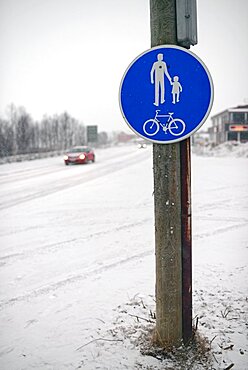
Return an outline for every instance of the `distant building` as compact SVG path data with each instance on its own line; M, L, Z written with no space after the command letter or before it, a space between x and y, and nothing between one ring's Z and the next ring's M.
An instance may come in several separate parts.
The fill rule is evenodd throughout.
M212 126L208 130L210 142L217 144L220 144L229 141L248 142L248 105L241 105L243 106L238 106L234 108L227 109L224 111L211 117L212 122Z

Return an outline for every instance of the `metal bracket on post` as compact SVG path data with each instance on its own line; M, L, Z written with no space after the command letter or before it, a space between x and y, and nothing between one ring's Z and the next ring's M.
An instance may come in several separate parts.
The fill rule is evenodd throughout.
M186 48L190 48L191 45L197 45L197 9L196 0L176 0L176 9L177 31L177 44Z

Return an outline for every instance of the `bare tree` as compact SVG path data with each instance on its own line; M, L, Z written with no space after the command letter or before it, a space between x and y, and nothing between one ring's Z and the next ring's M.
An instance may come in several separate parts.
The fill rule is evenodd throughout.
M34 122L31 116L26 111L24 107L17 107L12 103L7 109L7 119L0 119L0 156L22 154L31 152L63 150L69 147L77 145L81 145L85 143L85 129L84 125L74 118L70 116L67 112L57 115L50 116L46 115L42 118L41 122Z
M0 119L0 157L4 157L9 156L13 154L14 141L13 140L13 128L10 126L8 121L6 120Z

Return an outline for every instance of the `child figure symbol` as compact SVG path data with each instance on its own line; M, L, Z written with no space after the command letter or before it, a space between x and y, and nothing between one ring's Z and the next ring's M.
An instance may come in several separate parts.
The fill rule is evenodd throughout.
M172 96L173 98L172 103L175 104L179 102L180 93L182 92L182 87L179 81L179 77L178 76L174 76L172 84Z

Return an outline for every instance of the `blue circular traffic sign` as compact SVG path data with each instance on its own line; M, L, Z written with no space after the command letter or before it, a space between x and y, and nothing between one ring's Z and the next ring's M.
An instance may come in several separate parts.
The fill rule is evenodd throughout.
M162 45L151 49L138 56L129 66L123 76L120 87L119 96L119 101L122 114L126 122L133 131L140 136L153 142L160 143L171 143L181 141L188 137L201 127L210 113L213 101L213 84L211 76L207 68L200 58L188 50L178 46L172 45Z

